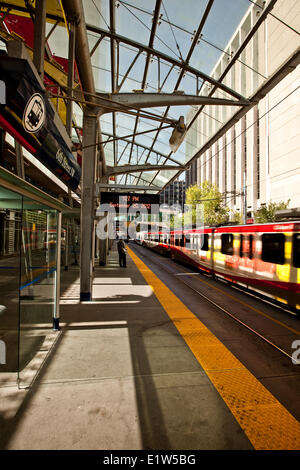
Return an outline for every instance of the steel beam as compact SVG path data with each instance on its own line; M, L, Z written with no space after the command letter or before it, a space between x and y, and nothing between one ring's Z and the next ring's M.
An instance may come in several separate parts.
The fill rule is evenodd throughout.
M72 125L73 103L73 99L72 101L73 95L74 77L75 55L75 26L74 22L69 22L69 40L68 63L68 95L71 99L67 101L66 129L71 138L72 132Z
M91 95L85 95L86 101L90 101L93 104L95 92L95 87L92 67L85 21L83 5L82 4L82 0L62 0L62 4L66 14L68 21L74 21L76 26L75 27L76 36L75 49L76 62L83 90ZM100 156L101 158L103 170L105 173L105 157L102 145L99 145ZM99 121L98 126L99 135L101 135L101 131ZM91 99L88 97L91 96Z
M169 160L175 163L176 164L181 165L181 162L167 155L155 150L152 150L154 154L156 154L160 158L164 158L165 160ZM123 141L127 143L127 144L131 144L131 141L124 136L119 136L118 138ZM135 145L144 149L149 151L150 149L150 148L146 146L139 143L135 142ZM101 134L110 137L112 137L112 134L106 133L108 132L104 132Z
M119 184L112 184L98 183L97 182L96 187L98 191L102 189L120 190L129 191L140 191L138 190L145 191L161 191L161 187L160 189L159 187L154 185L150 186L144 186L140 185L140 186L135 185Z
M227 66L223 71L219 79L219 82L223 80L238 58L247 45L253 37L256 32L261 25L266 19L268 15L274 7L277 1L278 0L271 0L267 6L259 17L255 24L249 32L246 37L233 56L231 60ZM193 124L203 110L205 105L203 103L187 127L187 132L191 128ZM217 84L211 90L208 96L210 97L214 94L217 89ZM250 107L245 112L245 109L241 110L241 114L242 116L248 112ZM236 114L238 115L240 112L239 110ZM202 85L203 87L204 81Z
M156 3L152 22L152 26L149 41L149 48L151 49L153 48L156 31L158 22L160 9L162 1L163 0L156 0ZM148 51L147 55L144 72L142 83L142 89L144 89L145 88L148 72L150 60L151 53L149 52Z
M33 61L36 68L42 80L43 80L44 76L44 66L45 46L46 24L46 0L40 0L36 1L35 10L34 33L34 40Z
M95 94L95 87L90 56L88 39L86 30L83 5L81 0L62 0L62 4L65 11L68 23L75 22L76 38L75 47L76 61L83 90ZM86 101L93 101L93 96L86 97Z
M206 20L213 5L214 1L215 0L209 0L204 13L201 20L197 31L194 37L189 51L187 55L185 60L185 64L188 64L200 37L201 37L202 31L205 24ZM174 89L176 90L178 87L182 79L184 74L184 70L182 68L177 81L177 82Z
M149 48L152 49L154 44L155 35L158 23L160 9L162 1L163 0L156 0L155 8L152 21L152 26L149 41ZM145 65L143 78L141 86L142 90L146 87L146 83L151 55L148 51L147 54ZM139 112L138 112L136 117L134 129L134 135L136 134L139 121ZM133 148L135 141L135 135L132 140L132 143L130 151L129 162L130 164L132 156ZM126 176L126 183L127 181L127 174Z
M239 100L232 100L220 98L206 97L194 95L189 95L168 93L129 93L111 94L97 93L97 97L96 106L102 107L101 114L112 112L112 111L125 112L129 109L137 109L166 106L181 106L204 105L248 106L249 101L245 99Z
M139 50L142 50L167 62L172 64L177 67L181 70L182 69L186 72L188 72L214 85L215 85L226 93L232 96L237 99L244 99L244 97L234 90L222 83L206 74L191 66L182 62L177 59L155 49L146 46L141 43L132 40L124 36L118 34L114 34L109 31L103 29L93 25L87 24L87 30L101 35L102 34L110 38L112 37L120 42L131 46Z
M231 128L235 124L252 108L262 99L279 83L290 73L294 71L296 67L300 65L300 46L274 73L249 99L250 105L246 108L241 109L234 114L230 120L221 127L215 135L210 138L208 142L198 151L194 155L187 164L189 166L196 159L197 159ZM168 183L168 184L178 177L182 170L173 178Z
M271 0L267 6L260 16L255 24L249 32L246 37L233 56L229 63L225 68L222 73L219 79L221 81L223 80L229 71L238 59L238 58L246 47L258 29L265 20L267 16L274 7L278 0ZM202 111L205 105L203 105L197 112L194 117L189 124L188 129L192 126L194 122ZM217 88L215 85L210 91L209 96L212 96L215 92Z
M53 330L57 332L60 328L59 326L60 312L60 292L61 270L61 242L62 220L62 212L58 212L57 217L57 229L56 252L56 268L55 291L55 300L53 316Z
M143 171L142 172L148 171L165 170L165 171L170 170L185 170L187 166L169 165L155 165L147 164L145 165L124 165L112 167L107 166L107 175L115 175L126 174Z
M203 28L205 24L207 18L213 5L214 0L209 0L206 7L201 20L199 26L189 50L184 63L185 65L189 65L189 62L196 46L198 41L201 36ZM185 69L181 68L179 76L174 88L174 91L177 91L181 82L182 78L184 77ZM159 130L156 135L153 141L152 149L157 139L160 131ZM167 116L169 111L169 106L165 111L164 116ZM145 161L147 162L150 155L150 151ZM201 78L204 84L204 79L202 76ZM155 176L152 180L153 181L157 175L157 172ZM200 76L196 76L197 81ZM175 65L173 63L172 67Z
M134 59L133 59L126 72L123 76L121 83L117 85L116 91L119 92L121 88L128 76L132 68L136 62L139 56L141 55L142 51L139 51L136 55Z
M115 94L117 81L116 77L115 62L116 62L115 57L115 41L112 37L110 40L111 62L111 92ZM110 0L110 30L115 34L115 0ZM113 143L114 165L117 163L117 142L115 140ZM112 118L113 132L114 138L116 134L116 116L113 111Z

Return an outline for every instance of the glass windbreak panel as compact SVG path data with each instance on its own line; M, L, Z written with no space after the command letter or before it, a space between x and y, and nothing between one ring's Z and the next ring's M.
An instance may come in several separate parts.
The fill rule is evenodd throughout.
M22 208L22 197L19 195L1 187L0 188L0 386L5 386L16 383L18 367L18 335L19 313L19 292L20 256L21 214Z
M73 218L69 217L63 217L62 225L61 238L61 265L68 269L69 266L78 266L79 262L80 254L80 227L78 219Z
M24 199L23 208L21 242L21 258L20 295L20 329L19 352L19 379L21 386L31 383L47 352L51 343L53 334L51 330L53 314L55 303L56 257L57 233L57 212L43 208L34 210L30 201Z

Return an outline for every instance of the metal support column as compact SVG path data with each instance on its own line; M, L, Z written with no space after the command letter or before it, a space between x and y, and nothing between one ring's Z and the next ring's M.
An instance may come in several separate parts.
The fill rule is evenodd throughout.
M42 80L43 80L44 76L44 62L45 46L46 24L46 0L40 0L36 2L35 11L34 34L34 42L33 61L36 68Z
M73 99L72 101L73 96L74 76L75 54L75 27L74 22L69 22L69 41L68 64L68 95L71 99L67 101L66 128L69 136L71 137L72 131L72 125L73 103Z
M97 150L96 144L97 140L97 117L85 110L83 120L83 147L87 147L83 149L82 178L82 189L81 212L81 248L80 257L81 261L80 266L80 301L88 301L92 300L92 282L93 260L94 255L93 250L94 244L93 240L95 235L94 224L94 199L95 177L96 158Z
M67 132L72 140L72 127L73 105L73 100L72 100L74 93L73 94L74 80L75 53L75 37L76 39L75 30L75 24L72 20L69 24L69 40L68 63L68 95L71 99L67 101L66 118L66 128ZM68 191L69 203L70 207L73 207L73 201L70 188Z
M56 261L56 271L55 294L55 302L53 316L53 331L57 331L61 328L59 327L60 311L60 290L61 268L61 241L62 219L62 214L60 211L57 216L57 231L56 254L57 252Z

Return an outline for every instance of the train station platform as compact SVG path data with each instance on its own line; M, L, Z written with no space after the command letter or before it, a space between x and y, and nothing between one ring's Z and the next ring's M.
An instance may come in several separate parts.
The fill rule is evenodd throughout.
M135 244L128 245L127 268L119 267L117 250L113 247L105 267L95 266L92 302L79 302L79 279L75 267L62 276L61 317L61 330L56 335L55 343L31 387L19 390L11 385L1 388L1 449L140 450L235 450L300 448L300 425L230 352L156 275L135 252Z

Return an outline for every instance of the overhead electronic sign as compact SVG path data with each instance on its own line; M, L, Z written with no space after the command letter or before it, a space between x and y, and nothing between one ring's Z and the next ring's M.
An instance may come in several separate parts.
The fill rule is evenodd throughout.
M101 192L100 203L103 204L108 204L113 207L114 207L116 211L124 210L128 210L130 208L137 209L147 209L148 211L154 208L156 204L159 207L160 196L156 194L146 194L128 193L106 192Z
M0 111L0 126L10 134L33 155L37 158L71 189L75 190L79 185L81 174L81 169L63 137L54 122L55 111L45 94L45 90L40 85L34 74L28 61L23 59L13 58L2 52L0 56L0 74L1 88Z

